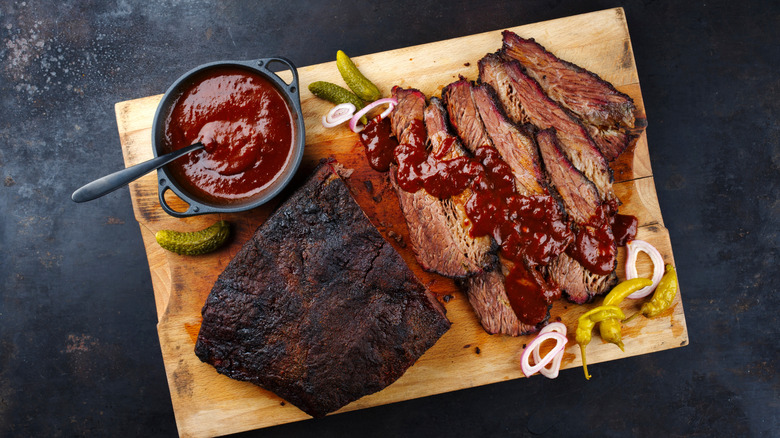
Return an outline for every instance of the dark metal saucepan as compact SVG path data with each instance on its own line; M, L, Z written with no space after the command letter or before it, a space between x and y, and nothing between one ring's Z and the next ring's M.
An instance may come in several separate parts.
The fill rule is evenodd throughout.
M305 143L305 129L300 100L298 74L295 66L291 61L281 57L271 57L248 61L222 61L205 64L192 69L174 82L166 92L159 104L155 115L152 130L152 145L155 158L166 153L163 142L166 118L171 107L186 88L191 85L193 79L210 69L235 68L245 69L260 75L270 81L284 97L293 117L294 135L291 158L282 172L271 185L256 195L240 203L220 204L199 198L186 190L184 186L178 182L165 166L158 169L158 188L160 204L165 212L176 217L185 217L210 213L231 213L249 210L262 205L281 192L293 177L299 166L303 155ZM189 205L185 211L177 211L170 207L164 198L168 189ZM292 80L288 84L268 68L278 63L286 65L292 73Z

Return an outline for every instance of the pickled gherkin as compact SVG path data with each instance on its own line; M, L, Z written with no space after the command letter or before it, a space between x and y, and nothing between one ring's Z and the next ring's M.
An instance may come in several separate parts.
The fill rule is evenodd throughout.
M208 253L214 251L226 242L230 232L230 226L226 221L221 220L207 228L199 231L189 232L181 232L170 230L160 230L155 235L156 240L161 247L169 251L182 255L199 255Z
M365 101L372 102L380 98L381 94L377 86L374 84L362 74L353 62L342 50L337 51L337 66L342 77L351 90L359 97Z

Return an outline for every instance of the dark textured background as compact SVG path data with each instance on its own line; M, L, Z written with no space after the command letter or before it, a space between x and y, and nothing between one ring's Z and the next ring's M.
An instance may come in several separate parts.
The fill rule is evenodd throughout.
M176 436L176 429L155 326L156 312L144 249L127 188L86 204L74 204L68 197L77 186L123 166L113 103L161 93L182 73L199 64L220 59L247 59L283 54L301 66L331 61L337 48L355 56L619 6L625 7L649 123L647 134L661 209L674 247L690 339L690 346L590 367L595 378L586 382L578 369L564 371L557 380L523 379L267 429L249 435L265 436L574 436L777 436L780 425L780 380L778 376L778 235L780 211L780 109L780 6L777 1L512 1L306 2L74 1L4 1L0 2L0 290L0 434L11 436Z

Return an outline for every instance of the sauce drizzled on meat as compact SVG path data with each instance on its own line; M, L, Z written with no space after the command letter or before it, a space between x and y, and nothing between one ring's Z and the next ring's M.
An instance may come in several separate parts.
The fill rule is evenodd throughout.
M598 208L587 224L577 226L573 243L567 249L567 254L577 261L588 270L598 275L607 275L613 270L616 257L616 248L614 244L614 238L610 221L604 208Z
M460 193L470 186L481 170L479 163L468 157L461 157L448 160L443 160L427 152L424 138L425 130L423 124L418 120L414 120L408 130L408 142L401 144L394 148L394 157L398 165L397 181L400 187L407 192L414 192L423 189L431 195L440 199L445 199Z
M615 258L614 247L601 242L612 242L612 223L607 212L602 209L589 223L573 232L554 198L548 195L523 196L515 189L515 179L509 166L493 146L480 146L471 157L460 157L449 160L441 159L447 154L449 147L446 143L436 154L429 153L426 147L424 126L420 120L413 120L406 135L407 142L400 144L391 136L389 122L374 118L361 133L360 138L365 147L369 162L374 169L384 171L390 168L391 160L398 164L397 183L404 191L415 192L421 189L440 199L445 199L469 189L473 192L465 206L467 215L471 223L470 234L474 237L490 235L499 243L501 255L511 267L505 281L506 292L512 307L520 320L527 324L536 324L544 320L551 302L561 297L560 289L547 283L538 269L566 251L594 273L605 275L612 271ZM625 225L630 235L631 215L616 221L618 227Z
M359 136L362 144L364 145L366 156L371 167L380 172L384 172L388 171L393 160L393 152L398 143L392 136L389 117L381 120L373 120L360 132Z
M616 214L613 219L612 228L616 243L617 246L625 246L630 241L635 239L638 225L638 221L636 217L631 215Z

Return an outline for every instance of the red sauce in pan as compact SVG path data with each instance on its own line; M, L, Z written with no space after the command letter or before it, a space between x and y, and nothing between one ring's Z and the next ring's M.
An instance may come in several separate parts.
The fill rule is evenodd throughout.
M295 138L292 112L284 98L271 82L258 74L239 68L220 68L206 72L185 89L172 106L165 125L164 148L168 151L176 150L201 141L206 147L167 165L175 179L197 198L219 204L228 204L245 201L260 193L278 178L291 157Z

